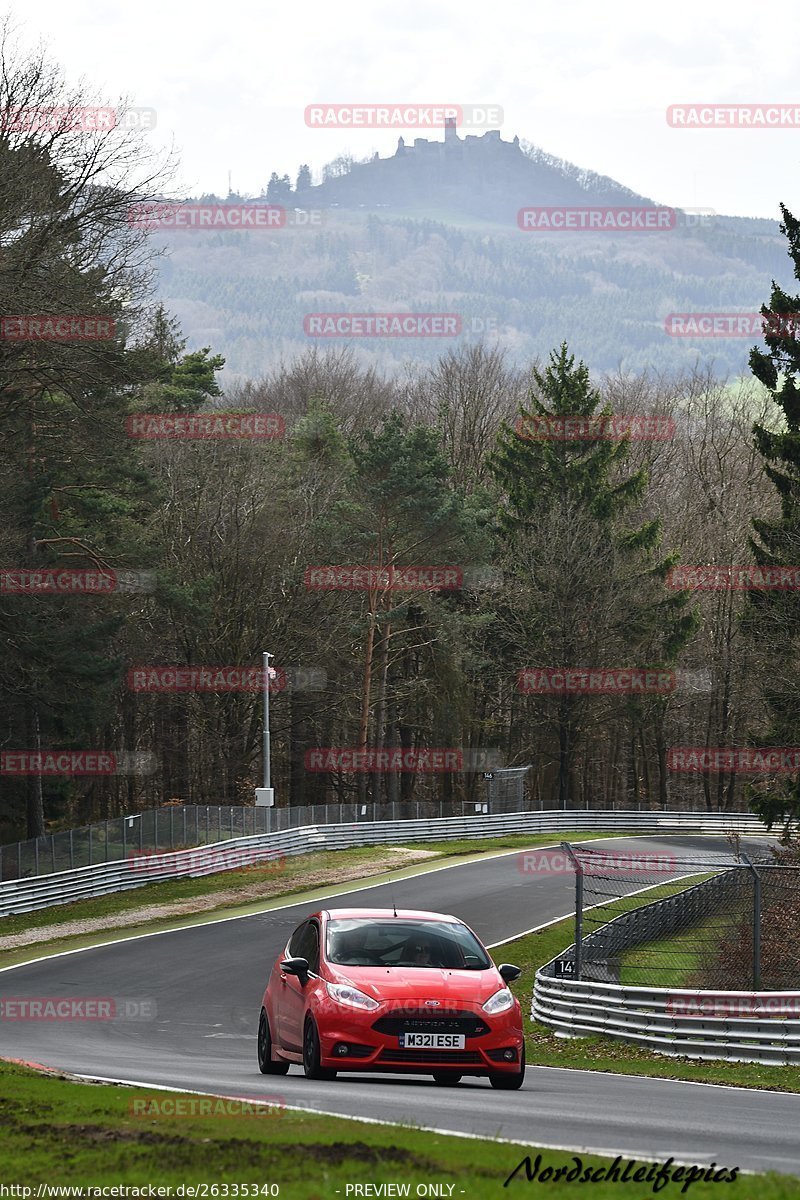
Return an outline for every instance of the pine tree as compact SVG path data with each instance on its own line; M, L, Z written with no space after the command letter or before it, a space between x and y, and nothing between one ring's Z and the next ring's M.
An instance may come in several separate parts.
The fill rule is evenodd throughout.
M267 189L266 198L270 203L279 204L285 204L291 201L292 195L291 182L289 176L278 177L276 172L272 172Z
M677 556L658 557L662 525L655 519L630 528L626 523L647 490L647 474L643 469L625 475L628 439L550 436L547 424L560 419L608 419L613 415L591 384L585 363L576 364L565 343L550 355L546 370L534 369L528 405L521 408L517 427L503 426L488 465L502 495L497 528L507 573L507 592L500 607L498 648L508 668L547 667L566 668L652 666L672 663L695 629L698 616L687 610L687 593L667 593L664 581ZM535 716L553 729L557 742L559 807L566 808L570 797L570 777L586 727L602 708L595 697L566 693L533 701ZM664 754L660 753L662 795L666 785ZM636 705L631 703L630 719L637 720Z
M765 338L767 350L752 349L750 356L751 371L767 389L778 410L775 426L754 425L754 442L764 460L764 471L776 489L779 515L753 519L754 535L750 542L757 564L762 567L791 567L797 572L800 561L800 339L795 335L800 315L800 295L789 295L773 282L769 305L760 310L767 319ZM800 747L800 591L795 587L751 592L744 620L746 631L763 646L768 681L764 695L769 717L768 734L758 738L760 744L784 747ZM800 776L796 775L754 785L749 791L752 805L770 827L778 820L800 820ZM786 236L795 276L800 281L800 223L783 204L781 231Z

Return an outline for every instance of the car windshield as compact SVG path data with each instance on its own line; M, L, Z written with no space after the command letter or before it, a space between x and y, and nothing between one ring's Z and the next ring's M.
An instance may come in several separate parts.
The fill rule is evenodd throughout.
M461 923L438 921L410 921L400 918L333 919L329 921L327 931L327 958L331 964L343 966L371 966L387 968L426 967L465 970L487 970L492 964L483 948L472 933Z

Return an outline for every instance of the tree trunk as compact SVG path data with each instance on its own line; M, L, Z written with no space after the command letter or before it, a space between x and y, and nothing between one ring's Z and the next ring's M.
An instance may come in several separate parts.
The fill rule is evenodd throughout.
M380 752L384 748L385 742L387 690L388 675L389 645L391 634L391 625L387 624L382 633L379 649L379 664L378 697L374 726L374 744L376 752ZM378 803L381 793L382 773L376 769L372 777L372 795L373 803Z

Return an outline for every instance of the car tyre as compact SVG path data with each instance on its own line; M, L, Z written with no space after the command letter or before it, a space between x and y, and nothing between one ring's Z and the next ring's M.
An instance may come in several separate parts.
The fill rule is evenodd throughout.
M515 1073L496 1073L490 1074L489 1079L492 1087L499 1090L516 1090L521 1088L524 1080L526 1067L525 1050L523 1046L521 1063L519 1072Z
M454 1086L460 1083L463 1075L450 1071L439 1071L433 1073L434 1083L439 1086Z
M303 1067L306 1078L317 1080L331 1080L336 1078L336 1070L322 1068L320 1064L321 1056L321 1049L319 1035L313 1018L309 1016L306 1020L303 1041Z
M272 1056L272 1042L268 1019L265 1011L262 1007L259 1021L258 1036L258 1063L261 1074L284 1075L288 1072L290 1063L283 1061L273 1061Z

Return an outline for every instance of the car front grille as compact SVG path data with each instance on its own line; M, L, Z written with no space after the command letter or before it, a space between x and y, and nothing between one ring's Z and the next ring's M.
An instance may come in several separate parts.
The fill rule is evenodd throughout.
M412 1063L423 1064L436 1064L440 1066L444 1063L461 1065L466 1064L479 1064L483 1062L481 1055L475 1051L441 1050L443 1051L393 1048L388 1048L381 1051L378 1061L384 1063L408 1064Z
M450 1012L440 1016L432 1014L429 1009L419 1013L407 1012L400 1014L389 1014L378 1019L371 1027L377 1032L385 1035L396 1036L404 1032L443 1034L460 1034L470 1038L480 1037L490 1032L489 1026L476 1014L468 1011Z

